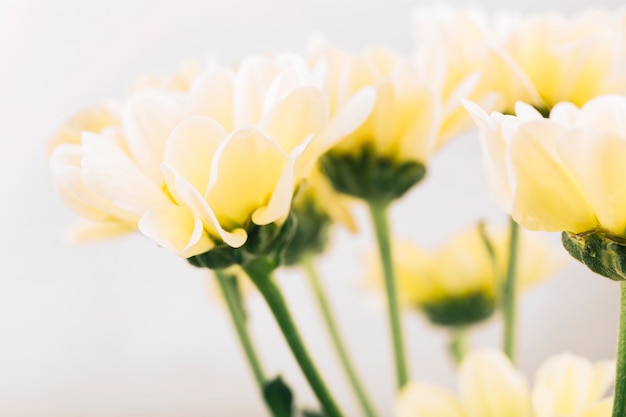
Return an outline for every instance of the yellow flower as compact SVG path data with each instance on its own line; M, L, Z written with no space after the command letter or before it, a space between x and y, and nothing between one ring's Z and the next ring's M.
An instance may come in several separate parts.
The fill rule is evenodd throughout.
M396 404L395 417L578 417L607 417L611 416L612 398L604 396L613 381L614 364L611 360L592 364L589 360L566 353L550 358L542 364L537 372L533 388L531 392L523 376L510 362L502 352L490 349L471 352L466 357L459 368L459 399L438 386L421 382L410 383L401 393Z
M369 113L374 101L374 91L360 90L331 118L327 99L321 90L313 85L312 76L303 60L293 54L273 58L251 57L243 61L235 71L221 67L212 67L197 76L186 93L172 88L141 90L130 96L122 106L121 124L97 133L83 133L81 144L62 144L55 149L50 162L59 188L63 190L75 211L93 220L124 224L139 230L162 246L183 257L189 257L203 253L222 242L233 247L241 247L247 240L247 229L252 223L260 226L284 221L289 213L293 191L309 173L320 154L342 137L358 127Z
M412 63L406 58L387 48L370 48L362 54L351 54L345 51L321 44L313 54L313 65L321 73L322 87L330 99L331 111L339 106L356 91L369 85L376 89L377 97L375 106L365 123L352 133L335 145L332 151L340 153L352 153L366 146L370 146L377 155L397 161L411 160L425 162L429 155L436 139L440 121L441 106L433 90L419 79Z
M485 234L494 252L494 259L490 254L479 227L473 227L455 235L445 244L433 250L424 250L404 240L394 243L394 262L400 299L408 306L422 310L433 323L443 325L458 325L475 323L490 316L494 310L499 284L505 275L508 264L508 234L505 230L487 231ZM522 232L520 237L519 252L518 282L522 288L527 288L556 270L558 263L544 240L527 232Z
M582 12L570 18L554 13L532 14L525 16L501 12L491 16L474 9L457 9L441 6L419 8L415 14L415 32L422 49L439 51L450 70L444 76L455 81L478 71L482 76L475 95L468 97L485 105L481 98L490 90L499 96L496 108L506 112L511 112L516 101L523 101L543 110L550 110L557 102L568 101L580 105L601 94L626 92L626 81L623 70L626 56L623 49L623 11L613 12L595 10Z
M603 96L588 102L580 109L569 103L561 103L553 109L549 119L545 119L532 108L522 104L517 105L517 116L504 116L498 113L488 115L477 106L467 102L467 107L481 130L484 155L484 166L496 200L519 223L530 230L565 231L576 234L600 228L618 236L624 236L626 232L626 136L623 123L626 113L626 96Z

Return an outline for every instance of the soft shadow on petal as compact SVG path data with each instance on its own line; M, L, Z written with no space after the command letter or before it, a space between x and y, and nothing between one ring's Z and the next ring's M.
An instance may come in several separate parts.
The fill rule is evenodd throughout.
M504 136L509 138L509 161L515 174L516 186L514 190L513 217L518 223L531 230L581 232L593 229L597 225L597 221L587 199L572 175L558 159L554 151L554 143L560 132L560 127L546 120L528 122L516 127L504 120L503 125Z
M213 159L217 149L225 139L227 134L223 127L214 119L202 116L187 118L175 127L170 136L165 149L164 162L168 164L198 190L202 195L207 191Z
M139 223L139 230L145 235L156 241L159 245L180 256L186 258L203 253L209 250L213 245L206 232L204 231L202 221L193 214L189 209L172 204L168 204L154 207L147 211L142 217Z

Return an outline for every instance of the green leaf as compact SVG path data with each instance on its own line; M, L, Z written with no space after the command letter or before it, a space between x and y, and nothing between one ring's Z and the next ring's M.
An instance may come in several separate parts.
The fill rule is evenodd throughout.
M263 394L267 404L271 410L274 417L292 417L294 410L293 399L293 395L290 388L286 385L280 376L266 383L263 389Z

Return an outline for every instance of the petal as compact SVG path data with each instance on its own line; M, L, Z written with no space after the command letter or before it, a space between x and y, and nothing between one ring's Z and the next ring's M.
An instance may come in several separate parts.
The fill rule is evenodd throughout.
M262 114L264 97L278 71L274 64L267 58L259 56L252 56L243 60L239 67L235 78L233 104L233 129L240 129L258 123Z
M394 414L397 417L465 417L466 415L458 401L448 392L434 385L423 383L412 383L403 389L396 402L396 410Z
M290 153L310 135L320 133L328 123L329 113L328 101L322 91L314 87L302 87L293 91L275 105L268 114L264 115L258 127L268 135L275 139L286 153Z
M314 139L313 150L310 162L309 163L311 169L318 158L336 144L340 140L354 131L363 124L370 114L376 102L376 93L374 88L370 87L364 87L347 100L339 109L323 133L319 135Z
M300 158L310 144L313 136L310 136L307 140L295 149L289 156L286 162L283 172L277 182L269 202L266 207L262 207L258 209L253 213L252 220L256 225L265 225L273 222L285 217L289 213L297 179L297 166Z
M589 129L575 129L566 132L558 139L557 148L558 154L579 184L586 195L601 226L620 236L626 231L626 140L611 134Z
M209 117L199 116L186 119L177 126L172 132L166 146L164 158L164 162L169 165L192 185L203 195L207 190L213 158L217 149L227 136L226 130L217 122Z
M580 415L580 417L610 417L612 413L613 403L613 399L609 398L595 404L591 406Z
M123 110L123 122L125 136L127 140L130 153L146 176L152 180L159 188L163 183L160 168L167 140L172 130L185 116L185 106L182 94L170 90L166 91L147 90L134 94L127 102Z
M542 364L537 373L533 394L533 401L539 417L550 417L556 415L578 415L583 409L587 400L589 388L593 375L593 366L588 360L569 354L563 354L551 358Z
M139 169L122 150L106 137L107 131L100 135L89 133L83 133L83 146L85 153L82 163L83 176L85 183L92 190L104 198L111 200L119 207L141 217L145 210L153 206L170 202L167 196L147 177Z
M608 133L612 133L616 136L626 139L626 97L615 95L605 95L597 98L586 103L578 114L577 126L584 127L600 128Z
M135 230L131 225L117 221L111 221L95 222L84 220L80 220L71 226L68 232L68 237L71 242L78 243L88 243L99 240L117 237L127 234Z
M563 231L577 233L592 229L597 225L595 216L585 196L576 181L559 160L554 151L556 139L562 129L557 125L547 120L528 122L516 127L505 120L503 124L504 136L510 140L509 151L509 162L515 176L514 199L512 215L515 220L525 227L532 230Z
M504 118L502 114L495 112L489 116L479 105L467 100L463 100L463 104L478 127L481 133L480 138L483 157L482 163L492 195L497 204L506 212L510 214L512 207L512 194L506 160L506 153L507 145L502 133L501 125Z
M241 246L247 241L247 234L245 230L241 228L235 228L230 231L225 230L220 224L212 209L207 203L203 195L169 165L164 163L162 167L170 184L177 201L180 204L188 208L197 216L201 219L205 227L209 232L213 236L220 239L230 246L236 248Z
M172 204L168 204L154 207L147 211L142 217L139 223L139 230L148 237L156 241L159 245L180 256L186 258L203 253L209 250L213 245L206 232L204 231L202 221L192 213L189 209Z
M191 115L204 115L216 120L225 130L231 131L233 123L233 107L234 85L234 77L230 69L216 67L208 70L199 76L194 82L191 87L188 98Z
M404 126L400 139L398 152L401 158L420 161L426 163L436 144L438 137L438 133L441 126L442 114L442 104L430 88L418 87L413 89L402 98L396 103L397 108L395 118L395 123L399 126Z
M470 353L463 362L459 370L459 386L462 400L465 405L469 417L531 417L531 411L529 395L527 385L523 377L513 366L503 353L496 350L487 349Z
M278 181L285 168L286 156L277 143L255 128L251 127L231 134L221 146L215 156L212 173L206 200L222 226L228 229L233 228L244 227L255 210L268 204Z

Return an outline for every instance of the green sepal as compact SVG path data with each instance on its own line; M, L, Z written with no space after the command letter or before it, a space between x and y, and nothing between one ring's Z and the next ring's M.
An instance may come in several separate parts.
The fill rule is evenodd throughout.
M194 266L212 269L224 269L241 262L241 253L239 248L233 248L225 244L221 244L204 253L188 258L188 261Z
M476 324L490 317L493 313L495 309L495 301L493 296L480 292L476 292L467 295L443 299L426 304L421 306L429 321L436 325L442 326L463 327Z
M605 277L615 281L626 281L626 240L602 231L593 231L580 234L573 234L566 232L562 232L562 243L564 247L570 255L585 265L594 272Z
M274 417L291 417L294 412L294 406L293 395L290 388L285 383L280 376L266 382L263 388L263 395L267 405L268 405Z
M377 155L371 147L366 146L359 152L347 154L330 151L320 159L320 167L337 191L369 201L392 201L401 197L411 188L423 179L426 173L425 165L416 161L407 161L401 162Z
M213 269L224 269L234 265L245 265L257 258L264 258L274 269L283 264L285 251L295 232L297 220L292 212L282 224L278 225L274 223L262 226L252 224L247 230L248 238L243 246L234 248L224 243L219 244L208 251L187 259L190 264L197 267Z

